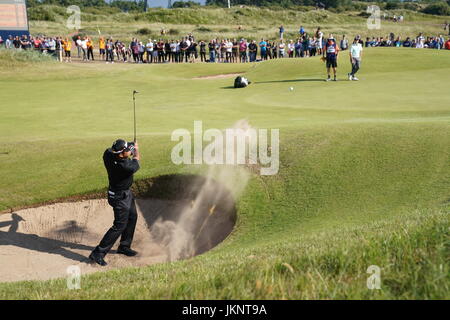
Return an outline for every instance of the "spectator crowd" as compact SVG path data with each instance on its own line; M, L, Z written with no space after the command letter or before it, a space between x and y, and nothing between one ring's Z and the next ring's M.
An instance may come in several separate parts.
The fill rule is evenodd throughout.
M275 40L260 39L259 41L243 39L213 39L208 41L202 40L197 41L191 33L178 40L171 40L155 39L141 40L134 38L128 43L111 38L106 38L101 37L96 41L89 37L76 36L72 38L37 36L23 36L9 37L5 40L0 37L0 48L28 50L36 50L55 57L59 61L72 62L72 50L81 61L93 61L97 59L106 63L123 62L146 63L192 63L197 61L215 63L241 63L280 58L312 57L321 54L326 40L319 26L315 32L308 34L302 25L299 30L299 37L295 40L284 40L284 27L280 26L279 39ZM400 37L395 37L392 32L388 37L367 37L365 41L361 40L361 44L366 47L396 47L442 49L450 50L450 39L445 39L443 35L426 37L421 33L415 37L408 37L404 40ZM342 51L348 49L349 45L347 38L344 34L340 39L336 39ZM99 53L94 55L94 51Z

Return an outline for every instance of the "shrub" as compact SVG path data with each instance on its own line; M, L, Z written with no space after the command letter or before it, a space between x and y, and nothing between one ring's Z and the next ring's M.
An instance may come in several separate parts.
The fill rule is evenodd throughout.
M352 2L350 6L353 10L358 10L356 11L362 10L366 10L367 8L367 4L363 3L356 2Z
M371 16L371 13L365 12L367 11L363 11L359 13L358 16L362 17L367 18Z
M247 14L242 11L244 10L236 10L235 13L235 15L240 15L244 16Z
M427 14L440 15L450 15L450 7L447 3L443 2L439 2L441 3L435 3L428 5L421 11Z
M176 29L169 29L168 34L171 35L179 35L180 33L180 31Z
M33 7L28 9L27 12L29 21L30 20L35 20L46 21L55 22L57 21L56 16L53 11L51 11L48 7L42 6L36 6L38 7Z
M212 30L208 28L204 27L200 27L196 28L196 31L201 32L212 32Z
M344 6L351 4L351 0L323 0L319 2L321 2L324 4L325 4L326 9L343 7Z
M386 3L385 9L387 10L391 10L400 8L400 6L398 2L396 2L390 1Z
M104 6L106 7L89 7L83 8L82 12L84 13L88 13L98 15L107 15L114 14L122 12L119 8L115 7L108 7Z
M193 1L177 1L172 4L172 8L193 8L201 6L197 3Z
M407 2L409 3L403 3L403 8L408 10L415 11L419 11L421 8L420 4L412 2Z
M144 28L146 27L142 28L141 28L137 30L137 33L141 35L147 35L151 34L151 30L148 28Z
M344 9L346 8L341 7L337 7L335 8L331 7L327 9L329 11L335 13L341 13L346 10Z

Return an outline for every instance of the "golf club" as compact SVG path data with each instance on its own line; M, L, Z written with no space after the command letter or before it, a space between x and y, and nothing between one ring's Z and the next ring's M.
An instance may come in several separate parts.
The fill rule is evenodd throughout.
M138 91L134 90L133 91L133 100L134 116L134 140L132 141L136 142L136 109L135 98L135 94L139 93Z

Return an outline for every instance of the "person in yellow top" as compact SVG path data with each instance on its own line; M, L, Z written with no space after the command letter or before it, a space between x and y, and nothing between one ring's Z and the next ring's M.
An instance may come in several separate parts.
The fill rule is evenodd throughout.
M102 36L99 40L99 48L100 58L103 60L105 60L105 55L106 43L103 37Z
M63 40L63 47L65 55L64 60L66 62L71 62L71 52L72 42L68 38L65 38L64 42Z
M87 58L89 61L91 57L92 59L90 60L94 61L93 48L94 50L93 44L93 40L92 42L91 38L87 38Z

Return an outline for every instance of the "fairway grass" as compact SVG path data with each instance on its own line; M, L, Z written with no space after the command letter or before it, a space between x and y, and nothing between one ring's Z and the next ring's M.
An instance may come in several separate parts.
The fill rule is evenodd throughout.
M188 260L138 268L116 270L84 276L81 290L66 290L65 280L0 284L0 298L139 298L172 299L311 298L438 299L449 298L450 98L448 91L450 56L448 51L384 48L365 49L358 83L345 80L351 65L345 51L339 61L339 82L325 82L325 66L318 58L274 60L257 64L107 65L37 63L25 69L17 65L1 69L0 124L2 139L0 146L0 173L2 177L0 212L55 199L105 190L107 179L101 159L102 152L119 136L131 140L133 127L131 92L137 90L138 137L143 156L142 167L135 178L142 179L173 173L206 173L206 166L176 166L170 160L172 131L181 127L193 132L193 120L203 120L203 128L229 128L238 120L247 119L254 128L280 128L280 171L275 176L259 176L253 173L248 186L238 201L238 220L234 231L222 244L205 254ZM232 89L233 79L193 79L200 76L242 72L253 82L247 89ZM367 290L367 269L371 264L381 267L382 290Z

